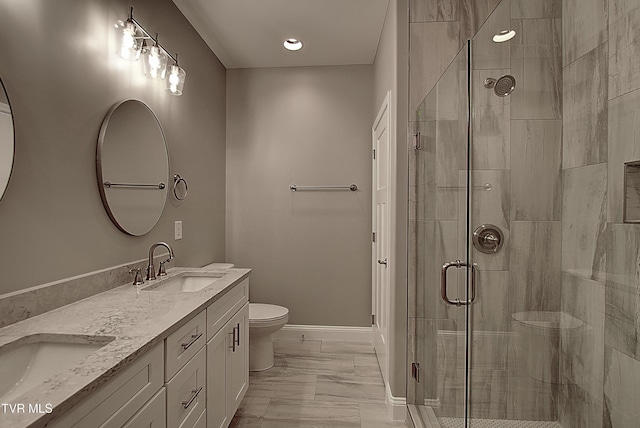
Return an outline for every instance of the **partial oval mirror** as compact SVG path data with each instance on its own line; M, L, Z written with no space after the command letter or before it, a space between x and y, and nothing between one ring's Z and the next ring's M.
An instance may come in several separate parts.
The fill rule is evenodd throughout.
M0 201L6 190L11 174L14 161L15 142L14 137L14 129L12 113L6 90L0 77Z
M125 100L113 106L104 119L100 132L96 157L98 182L102 200L110 218L121 231L134 236L141 236L152 230L159 220L165 205L169 184L169 164L167 147L164 133L156 116L146 104L137 100Z

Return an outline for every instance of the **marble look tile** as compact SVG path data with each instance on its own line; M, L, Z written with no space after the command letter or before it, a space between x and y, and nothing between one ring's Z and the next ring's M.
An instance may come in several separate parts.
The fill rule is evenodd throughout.
M560 301L561 269L561 222L512 222L511 240L510 271L511 277L510 282L513 286L510 291L509 314L525 311L559 311Z
M567 66L564 71L563 92L563 169L607 162L608 111L607 95L608 91L608 72L607 43L597 47Z
M557 420L558 414L557 408L558 390L557 385L537 380L530 376L525 371L510 371L507 382L507 419L520 419L542 421L553 421Z
M468 9L464 12L470 12L473 16L472 20L478 19L481 27L477 23L473 23L470 28L467 21L469 17L463 12L461 19L461 46L464 46L467 39L473 36L472 48L472 62L474 70L510 69L510 52L509 43L494 43L492 39L494 35L505 29L510 28L510 13L509 0L500 3L492 1L477 1L463 0ZM466 31L473 31L471 34Z
M436 238L435 221L431 220L424 220L415 222L410 230L408 264L409 291L408 310L411 316L423 317L430 309L424 305L428 302L427 298L431 295L430 290L433 286L433 275L436 271L437 265L437 260L435 256L434 246L438 245Z
M365 378L348 375L319 375L316 385L316 400L324 401L357 402L384 403L385 397L385 387L381 379Z
M510 97L497 97L493 90L485 88L484 83L487 78L497 78L509 73L508 69L473 71L473 85L474 90L473 105L474 113L472 155L472 164L474 169L510 169L510 164L511 137L510 132Z
M459 7L460 0L410 0L410 4L409 8L410 12L410 22L454 21L458 21Z
M352 374L354 371L354 364L353 357L345 355L339 355L321 354L323 355L299 356L286 356L284 359L283 367L293 371L302 372L308 374Z
M477 270L477 299L472 308L473 315L472 322L474 330L489 331L507 331L510 324L509 303L509 297L510 285L509 278L510 276L508 271L489 271Z
M262 427L361 427L360 414L360 409L358 403L347 403L333 402L311 401L302 400L294 402L287 400L272 400L268 407L262 422Z
M250 382L249 387L246 393L246 397L273 398L292 400L314 400L315 396L316 382L291 382L275 381L276 377L268 380L264 379L257 381Z
M609 66L609 99L614 98L640 88L640 6L636 1L614 0L609 0L609 53L610 57Z
M416 393L414 402L421 403L425 400L437 400L438 396L438 377L429 374L437 372L444 363L444 357L456 358L455 336L444 336L454 339L452 348L443 349L442 346L449 343L444 341L441 332L455 332L456 328L456 321L452 320L441 320L417 319L415 325L416 331L417 347L414 358L409 363L414 362L418 362L421 368L421 372L426 375L422 376L421 382L415 384Z
M560 45L550 44L534 44L530 45L511 45L511 71L516 81L516 87L511 96L511 119L562 119L562 74L561 51ZM541 31L545 31L537 27Z
M372 343L341 342L337 341L322 341L321 352L323 354L333 354L364 355L368 355L375 353Z
M606 190L607 174L606 164L598 164L589 166L564 170L562 241L562 270L583 277L603 280L606 246L605 228L606 220L607 188Z
M266 411L271 399L263 397L245 397L241 402L236 414L240 418L258 418L263 417Z
M640 128L638 124L640 120L640 91L635 91L609 101L608 146L608 222L623 223L623 188L624 180L623 170L625 162L640 160Z
M605 350L605 371L604 394L605 405L604 414L604 426L609 427L629 427L636 426L640 418L640 408L638 405L638 385L640 385L640 363L637 359L631 358L616 350L608 347Z
M273 345L275 354L300 355L307 355L320 353L322 341L318 340L304 340L304 341L297 339L280 339L274 341Z
M387 421L386 407L377 404L359 403L362 428L405 428L409 426L403 421Z
M584 54L598 46L608 39L607 29L608 25L608 0L564 0L562 13L563 21L564 65L568 65Z
M561 166L562 156L562 132L563 122L559 120L512 120L511 125L512 140L511 195L511 220L548 221L561 220L562 196Z
M608 224L607 229L607 249L605 305L605 339L606 345L622 353L634 358L640 358L640 298L639 294L640 286L639 280L640 276L640 231L637 225L625 224Z
M369 356L354 356L354 370L355 376L362 377L377 378L382 379L382 376L377 357L374 354Z
M459 26L458 22L432 22L428 23L418 23L410 24L410 42L411 46L410 59L411 66L409 71L410 91L410 99L409 112L415 111L425 95L430 91L443 73L443 72L459 50L458 42Z
M471 218L472 228L474 229L482 224L492 224L500 227L506 240L500 252L489 254L482 253L472 247L472 259L480 270L494 270L505 271L509 269L509 250L511 243L509 235L510 201L509 195L510 185L510 175L508 170L476 170L472 171ZM466 227L459 227L458 250L459 254L464 255L466 239L465 240ZM464 192L460 192L460 210L464 210L466 206ZM491 190L485 190L481 187L486 183L491 185ZM461 213L459 218L467 217ZM464 256L459 258L464 259Z
M460 46L463 46L465 42L475 35L485 21L492 13L501 0L461 0L460 11Z
M564 383L578 386L592 397L599 397L602 391L603 375L604 348L605 300L604 283L587 279L563 272L562 283L562 311L581 321L583 325L578 327L561 329L560 334L560 357L559 374Z
M598 428L603 428L603 401L590 395L578 386L561 378L561 383L559 387L558 400L558 420L563 427Z
M562 18L562 0L511 0L511 18Z
M436 153L435 176L436 185L438 189L445 188L449 189L456 188L459 184L459 171L467 168L467 147L466 140L461 132L459 120L439 120L437 124L438 136L436 144Z
M257 417L244 417L236 413L229 426L229 428L258 428L262 427L262 419Z

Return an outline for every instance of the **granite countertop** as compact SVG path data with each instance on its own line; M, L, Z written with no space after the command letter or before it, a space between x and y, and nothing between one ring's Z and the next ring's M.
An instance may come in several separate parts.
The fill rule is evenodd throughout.
M52 413L12 413L0 406L0 427L43 427L88 396L144 353L150 350L183 324L222 296L233 286L249 276L250 269L224 269L224 276L212 285L196 292L143 291L144 287L164 281L185 272L217 272L209 269L189 268L173 268L168 270L167 277L138 286L127 284L0 329L0 346L32 334L57 334L91 336L110 336L114 338L110 343L88 355L74 368L60 373L16 399L14 403L50 405L54 407Z

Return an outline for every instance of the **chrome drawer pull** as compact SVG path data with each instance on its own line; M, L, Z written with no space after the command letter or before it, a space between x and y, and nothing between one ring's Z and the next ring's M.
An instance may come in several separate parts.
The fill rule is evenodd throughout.
M232 330L232 333L228 333L233 336L232 339L232 346L230 346L228 347L232 349L232 352L235 352L236 348L236 328L235 326Z
M197 397L202 390L204 388L200 387L196 390L192 390L192 394L191 398L187 401L183 401L182 404L184 409L187 409Z
M191 336L191 340L187 343L182 343L181 346L182 346L184 350L186 350L194 344L194 343L204 334L200 333Z

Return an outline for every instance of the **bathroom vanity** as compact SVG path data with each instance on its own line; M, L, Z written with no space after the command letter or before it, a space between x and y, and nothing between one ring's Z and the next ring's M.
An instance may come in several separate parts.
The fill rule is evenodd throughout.
M232 269L221 271L176 268L170 269L167 277L136 286L128 284L46 313L0 329L0 354L25 336L36 336L59 343L90 341L94 347L72 367L58 373L11 400L15 404L24 404L26 411L0 411L0 426L69 428L74 427L227 427L248 388L249 269Z

